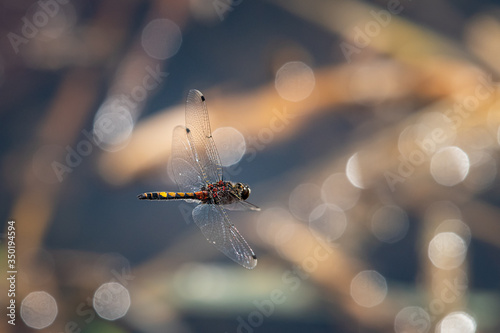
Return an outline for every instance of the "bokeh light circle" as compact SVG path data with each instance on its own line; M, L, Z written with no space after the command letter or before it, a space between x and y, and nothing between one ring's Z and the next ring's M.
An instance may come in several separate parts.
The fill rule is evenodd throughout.
M343 210L347 210L355 206L358 201L361 194L361 190L353 185L348 179L345 173L336 173L329 176L323 183L321 188L322 194L322 198L324 202L333 204L337 206Z
M291 193L289 197L289 208L291 213L298 219L302 221L308 221L311 213L321 202L321 189L317 185L310 183L305 183L297 186Z
M428 248L428 256L432 263L438 268L448 270L459 267L465 259L467 251L467 245L463 238L453 232L441 232L434 236L434 237L430 242Z
M444 317L441 321L437 327L436 331L439 333L475 333L477 326L476 322L474 318L468 314L460 311L461 312L453 312Z
M110 97L101 106L94 117L93 136L93 142L102 149L110 152L114 152L125 148L129 141L134 127L134 122L131 110L120 98Z
M101 285L94 294L93 301L93 306L96 312L101 318L109 320L115 320L124 316L127 312L131 303L129 292L124 286L116 282L109 282Z
M28 294L22 301L20 311L20 315L25 324L31 328L40 329L46 328L52 324L57 316L58 310L57 304L55 300L51 295L44 291L36 291Z
M358 305L369 308L369 307L373 307L379 304L385 299L388 290L386 280L381 274L373 270L366 270L359 273L352 279L350 287L350 293L352 298Z
M327 204L323 203L315 208L311 213L309 217L309 227L315 236L328 242L331 242L336 240L342 236L347 226L347 219L345 213L338 207L332 204Z
M43 1L37 1L27 9L25 17L32 18L31 23L37 31L35 38L46 41L59 38L70 31L77 21L77 14L74 5L69 1L61 4L57 1L50 3L48 0L45 4Z
M181 31L177 24L168 19L155 19L148 23L142 32L141 42L144 50L152 58L160 60L164 60L173 56L177 53L182 43L182 36Z
M292 62L287 62L277 71L275 79L275 87L279 95L284 99L293 102L298 102L303 100L310 96L315 86L315 78L314 73L310 67L304 63L299 61L294 61Z
M431 320L429 315L423 308L415 306L406 307L399 311L395 318L394 323L394 329L396 333L426 333L430 331L431 325Z
M366 182L364 179L364 177L360 163L359 157L359 153L355 153L349 158L347 163L346 166L346 175L350 182L355 186L361 189L365 189L366 187Z
M390 243L394 243L404 238L409 228L409 221L406 212L397 206L392 205L388 205L379 208L372 216L371 225L372 232L376 238L383 242Z
M469 159L466 153L461 149L454 146L442 148L432 156L430 168L431 175L437 183L446 186L453 186L463 181L468 173L470 165Z
M489 153L482 151L477 151L469 154L470 164L471 162L471 167L466 179L464 181L464 185L468 188L472 190L477 191L483 190L491 186L497 175L498 170L496 161Z
M226 167L230 166L239 162L244 155L246 151L246 144L245 139L241 132L236 129L232 127L223 127L215 130L212 135L216 145L222 165Z

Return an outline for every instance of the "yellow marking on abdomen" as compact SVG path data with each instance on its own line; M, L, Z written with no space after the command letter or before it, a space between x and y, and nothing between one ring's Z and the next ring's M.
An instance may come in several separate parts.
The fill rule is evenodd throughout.
M168 197L167 196L167 193L165 192L159 192L159 195L164 198Z

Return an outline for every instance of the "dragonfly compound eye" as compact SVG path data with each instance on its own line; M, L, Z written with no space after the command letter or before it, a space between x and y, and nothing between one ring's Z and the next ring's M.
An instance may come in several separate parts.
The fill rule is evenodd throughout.
M241 191L241 199L246 200L249 196L251 192L250 188L246 185L245 184Z

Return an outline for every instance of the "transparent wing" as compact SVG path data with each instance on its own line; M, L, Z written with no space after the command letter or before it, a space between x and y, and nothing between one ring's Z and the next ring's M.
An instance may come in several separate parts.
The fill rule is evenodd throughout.
M253 204L246 201L240 200L241 201L234 202L230 204L225 204L223 208L234 211L247 211L249 210L260 211L261 209Z
M202 174L198 164L194 158L191 146L188 141L186 128L182 126L176 126L173 132L172 153L171 161L173 176L175 181L179 187L180 191L187 192L192 192L199 191L200 189L205 183L202 177Z
M203 94L199 91L194 89L189 91L186 103L186 121L187 135L192 151L194 158L198 165L203 180L207 185L222 180L222 169L220 160L211 132L207 108Z
M219 250L234 261L249 269L253 269L257 264L257 259L253 251L245 240L230 221L222 207L218 205L208 204L200 204L194 208L192 215L195 222L209 242L211 243Z

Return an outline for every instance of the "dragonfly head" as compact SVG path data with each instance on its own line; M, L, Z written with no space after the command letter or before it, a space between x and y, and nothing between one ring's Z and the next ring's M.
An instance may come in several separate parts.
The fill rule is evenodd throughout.
M251 191L248 185L246 184L240 183L236 183L235 186L241 199L244 200L248 199L249 195L250 195Z

